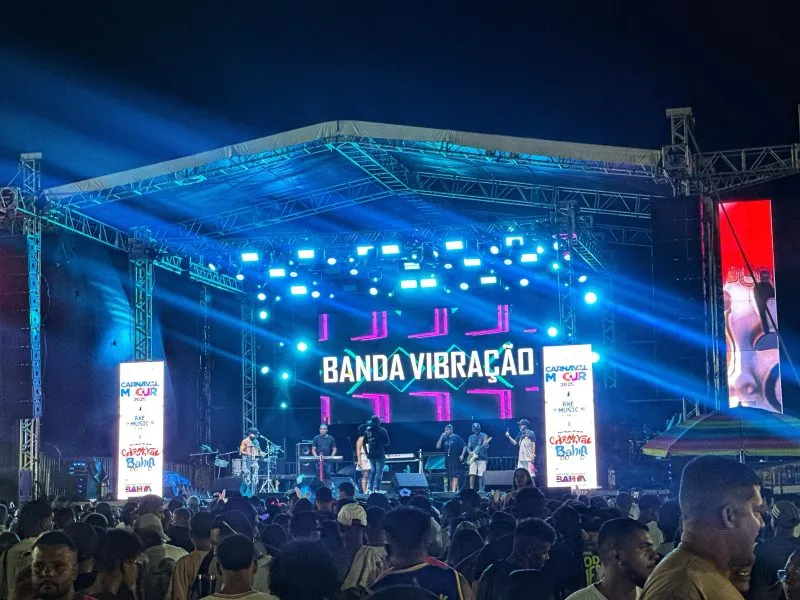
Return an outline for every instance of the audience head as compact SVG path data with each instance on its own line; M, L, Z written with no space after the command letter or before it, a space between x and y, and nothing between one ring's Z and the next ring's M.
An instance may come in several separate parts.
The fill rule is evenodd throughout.
M716 536L717 540L711 540L719 547L712 550L726 552L731 567L751 564L754 559L754 544L757 536L764 523L761 515L762 499L760 492L761 480L749 467L729 459L716 456L702 456L693 459L684 468L681 479L679 498L683 522L684 533L699 540L708 540Z
M339 500L347 499L355 497L355 488L354 484L350 481L344 481L338 485Z
M105 502L101 502L96 505L95 511L102 515L106 518L109 527L116 527L118 520L116 511L109 503Z
M621 517L629 517L633 501L632 495L627 492L619 492L615 499L615 506Z
M460 491L459 498L462 510L464 514L477 511L480 509L481 503L481 499L477 490L469 488L465 488Z
M174 516L175 511L186 506L183 498L174 497L169 500L167 506L167 510L171 512Z
M379 507L373 506L367 508L365 513L367 518L366 529L367 539L369 544L374 546L383 545L385 542L385 531L384 527L385 523L386 511Z
M157 546L169 542L170 538L165 533L163 529L163 524L160 518L155 513L148 513L137 517L134 526L135 531L142 541L146 548Z
M308 539L316 537L317 527L317 523L315 513L308 511L303 511L292 515L290 523L290 530L293 539Z
M46 600L55 600L71 597L74 583L77 576L77 550L71 538L63 532L57 531L48 531L40 536L33 545L31 568L32 585L37 599Z
M210 544L211 536L211 531L214 521L214 517L211 513L199 512L191 517L189 521L189 525L190 537L196 549L205 544Z
M433 512L431 502L427 497L419 495L415 495L410 498L408 505L409 506L417 508L429 515L432 515Z
M173 513L173 525L175 526L189 528L190 524L190 520L192 515L191 511L188 508L183 507L176 509Z
M135 587L139 574L140 565L138 558L143 549L137 536L123 529L111 529L99 535L96 547L95 570L99 573L120 573L125 586L130 589Z
M576 544L582 540L582 530L581 526L580 515L576 509L571 506L565 504L554 512L551 519L553 527L563 541L569 544Z
M53 517L55 529L63 530L65 528L69 525L76 522L75 514L72 508L67 507L63 507L54 511L54 515Z
M649 537L647 526L642 522L627 518L617 518L606 522L601 526L598 539L599 553L602 564L607 571L613 571L619 577L634 584L639 587L644 587L645 582L657 564L658 556Z
M373 493L368 496L366 503L366 506L369 507L375 506L381 508L385 511L389 511L390 507L389 500L385 494Z
M325 486L322 486L316 490L315 495L315 503L318 510L330 510L333 498L331 489Z
M796 536L797 527L800 522L800 512L794 502L782 500L775 503L771 511L772 522L776 535Z
M375 415L374 415L370 417L369 424L372 427L376 427L380 426L381 420L379 416Z
M513 554L519 559L523 559L527 564L527 568L534 569L542 569L549 557L549 551L556 538L556 533L551 526L540 519L528 518L518 522L514 533Z
M589 499L589 505L591 508L595 508L608 509L608 501L602 496L591 496Z
M499 511L492 514L487 536L487 541L491 543L500 539L514 534L516 526L516 520L512 514L505 512Z
M639 520L645 523L648 523L653 521L657 522L659 518L659 512L661 505L661 501L656 494L641 494L638 503L640 513Z
M108 528L109 524L105 516L99 513L91 512L86 515L83 519L83 523L91 526L98 529L102 530Z
M288 541L288 534L284 528L275 524L270 524L263 529L260 536L262 542L270 554L274 555L276 551L283 547Z
M76 548L78 562L82 563L93 559L95 554L95 548L98 538L98 534L94 527L88 523L74 523L69 525L62 531L71 538Z
M301 512L309 512L313 511L313 505L308 498L299 498L294 504L292 508L292 513L297 514Z
M20 538L37 537L42 533L51 531L53 528L53 510L49 504L42 500L34 500L23 505L19 514L18 533Z
M163 518L164 503L162 498L159 496L152 493L141 498L138 504L137 511L137 515L156 514Z
M534 518L538 518L543 519L546 515L547 511L546 506L546 498L540 489L533 487L529 487L519 490L514 503L514 514L517 519Z
M669 500L663 503L659 511L658 527L664 534L666 541L677 541L677 534L679 530L681 522L681 516L680 507L677 501L673 500Z
M800 600L800 550L795 550L789 557L785 565L782 570L778 572L778 575L783 591L786 600Z
M448 521L459 516L463 513L461 503L458 499L454 498L445 503L443 509L443 522Z
M368 524L368 517L367 513L363 507L355 502L342 507L337 516L337 521L340 527L345 528L356 528L362 531Z
M252 579L257 569L256 562L256 555L253 540L244 535L238 534L226 537L220 544L216 553L221 567L226 577L228 577L232 574L239 574L247 578L252 584Z
M16 544L20 541L19 537L15 533L8 531L0 533L0 555L6 551L11 547Z
M294 541L284 546L273 559L270 565L270 592L283 600L321 600L333 596L338 590L340 585L336 563L327 548L319 541ZM313 572L313 577L308 576Z
M513 489L516 490L534 485L530 474L528 470L523 468L518 468L514 471L513 478Z
M454 567L464 559L483 547L483 539L477 531L469 529L458 529L451 539L447 559L447 564Z
M410 558L423 558L427 556L427 546L426 542L431 523L430 517L418 509L410 507L400 507L386 514L384 525L387 541L387 552L390 563L402 562Z

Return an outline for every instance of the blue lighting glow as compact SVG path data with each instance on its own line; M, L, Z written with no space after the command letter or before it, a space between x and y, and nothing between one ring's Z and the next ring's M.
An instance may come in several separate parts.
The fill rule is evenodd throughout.
M368 246L358 246L356 250L357 250L357 255L360 256L366 256L370 251L370 250L374 249L374 246L370 245L366 245ZM351 262L353 262L352 259Z
M554 326L549 326L547 330L547 335L552 338L556 337L559 333L557 328Z
M337 263L337 259L334 257L328 257L326 262L327 262L328 265L332 266L336 264Z
M481 276L480 279L480 283L483 285L487 285L496 284L498 280L497 281L497 277L493 275L488 275L490 276Z
M241 258L242 262L257 262L260 260L260 256L258 252L241 252Z
M302 353L307 351L309 347L307 343L304 341L298 341L296 345L296 347L297 351Z
M534 253L524 253L520 255L520 262L523 263L538 262L538 254Z
M395 244L389 244L387 245L383 245L381 249L384 255L396 255L400 253L400 249L399 245Z
M280 404L280 408L285 410L286 408L287 410L288 406L287 402L283 401ZM285 378L288 379L288 378L289 377Z
M464 291L466 291L470 288L469 287L468 283L464 282L463 282L459 284L459 288Z
M479 267L481 264L481 259L479 258L464 258L463 263L465 267Z
M551 268L555 271L559 270L560 266L558 262L554 262L551 264Z
M246 278L245 277L242 273L238 273L236 276L236 280L238 281L242 281Z
M298 273L295 271L291 271L289 274L290 277L293 278L294 278L298 277Z
M291 374L287 371L282 371L280 375L281 380L285 381L289 379ZM285 403L282 403L282 407L286 408L285 407Z
M265 375L269 373L270 369L269 366L263 365L260 370L261 374Z
M505 266L510 266L513 262L511 258L505 258L503 262Z
M553 248L554 250L558 250L559 248L559 242L557 241L556 240L553 244Z
M521 278L519 284L521 285L519 286L525 287L529 285L529 280L526 278Z
M507 247L512 247L516 245L521 246L523 245L524 241L522 236L506 236L505 243Z
M453 264L448 262L443 265L446 270L449 270L453 268Z
M319 298L321 294L320 293L318 290L313 290L311 293L311 297L315 299Z
M215 264L211 262L208 263L208 267L212 272L216 272L217 268Z
M498 255L500 250L499 247L495 245L491 245L493 246L490 246L489 250L492 255Z
M354 268L352 268L351 270L350 268L349 274L352 276L357 276L359 272L358 269Z
M591 351L591 359L593 364L597 364L600 360L601 358L599 353L595 351Z
M372 288L369 288L369 294L372 296L376 296L378 293L378 289L374 287L370 287Z
M595 304L598 300L598 297L596 293L592 291L588 291L584 296L584 300L587 304L591 305Z
M420 269L420 265L419 263L411 262L405 262L404 265L404 270L408 271L413 270L418 270Z
M415 289L419 286L417 280L401 280L400 283L400 288L403 289Z
M315 250L311 249L300 249L297 253L298 259L313 259L315 256Z
M445 248L448 250L463 250L464 246L464 242L461 240L449 240L445 242Z
M260 301L265 301L267 297L265 293L261 292L257 294L257 299Z
M269 316L269 315L268 311L264 310L260 310L258 314L260 320L266 320Z
M566 253L563 255L563 259L566 261L571 261L571 255L570 253Z
M581 283L585 283L587 280L588 279L586 275L580 275L578 278L578 282Z
M536 252L539 254L543 254L545 251L544 247L540 245L539 244L536 248Z
M290 287L290 293L293 295L306 295L308 292L307 286L303 285L296 285Z
M284 277L286 276L286 272L285 268L270 268L268 271L269 277L274 278L279 278Z
M422 288L433 288L437 286L437 280L434 278L423 278L425 279L421 279L419 283Z

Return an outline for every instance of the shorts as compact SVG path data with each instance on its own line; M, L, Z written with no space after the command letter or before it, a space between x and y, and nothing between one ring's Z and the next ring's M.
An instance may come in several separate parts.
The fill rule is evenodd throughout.
M487 461L483 460L475 460L469 467L469 475L477 475L478 477L482 477L486 470L487 465Z
M357 465L357 469L361 471L367 471L371 470L371 465L369 460L366 455L366 453L362 452L359 460Z

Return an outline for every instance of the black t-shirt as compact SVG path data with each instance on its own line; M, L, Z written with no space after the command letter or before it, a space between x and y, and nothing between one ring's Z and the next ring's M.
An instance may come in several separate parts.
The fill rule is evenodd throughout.
M317 455L327 456L331 456L336 445L335 440L332 436L328 435L324 437L317 435L313 440L312 445L317 451Z
M385 428L379 426L375 428L371 426L367 428L365 435L365 442L367 445L367 457L374 460L385 459L386 448L390 445L390 440L387 432Z
M536 441L536 437L534 432L529 429L524 431L519 431L516 437L516 442L518 443L526 436L530 438L534 442Z
M464 440L458 434L453 434L453 435L444 437L442 441L442 446L448 459L458 459L463 451L465 444Z
M776 571L783 568L789 556L800 547L800 538L773 538L760 543L755 550L755 562L752 569L751 584L751 593L762 591L778 582Z
M483 572L478 583L476 600L517 600L510 597L510 574L525 567L515 563L507 558L496 562L491 565ZM543 571L530 572L538 583L530 586L528 595L526 595L525 600L549 600L553 598L552 591L552 584L548 575Z
M552 546L549 553L549 559L545 565L544 569L554 583L556 593L563 598L586 586L586 574L584 566L583 546L579 549L574 549L566 544L559 542Z

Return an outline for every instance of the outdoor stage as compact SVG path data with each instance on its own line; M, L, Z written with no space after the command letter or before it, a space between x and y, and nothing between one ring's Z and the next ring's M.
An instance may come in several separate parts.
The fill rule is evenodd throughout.
M300 441L314 436L319 422L326 422L350 461L359 423L372 412L389 418L395 452L430 451L447 420L466 437L472 421L481 419L501 457L516 452L503 437L519 418L529 418L541 444L587 445L580 431L547 435L545 347L590 345L592 389L586 393L598 423L597 475L602 486L610 469L629 463L630 423L661 422L680 412L690 413L707 397L713 409L725 400L724 333L721 328L722 284L714 235L720 224L719 200L748 185L798 173L795 145L702 153L695 147L691 109L668 110L669 132L661 149L638 149L349 121L328 122L119 173L42 189L43 156L23 153L14 187L0 188L0 221L5 231L0 301L10 315L0 332L0 350L8 359L0 376L5 440L18 440L3 449L7 495L59 494L63 482L52 473L72 459L124 459L118 438L118 364L128 361L165 361L162 460L178 463L185 474L208 473L207 457L235 451L245 429L257 427L282 450L274 466L288 476ZM659 263L694 269L692 297L708 301L682 305L673 274L660 275ZM660 327L685 307L688 329L708 342L689 345L686 333ZM676 263L689 247L705 248L705 261ZM688 356L693 360L681 379L663 368ZM366 364L372 355L385 357L386 367Z

